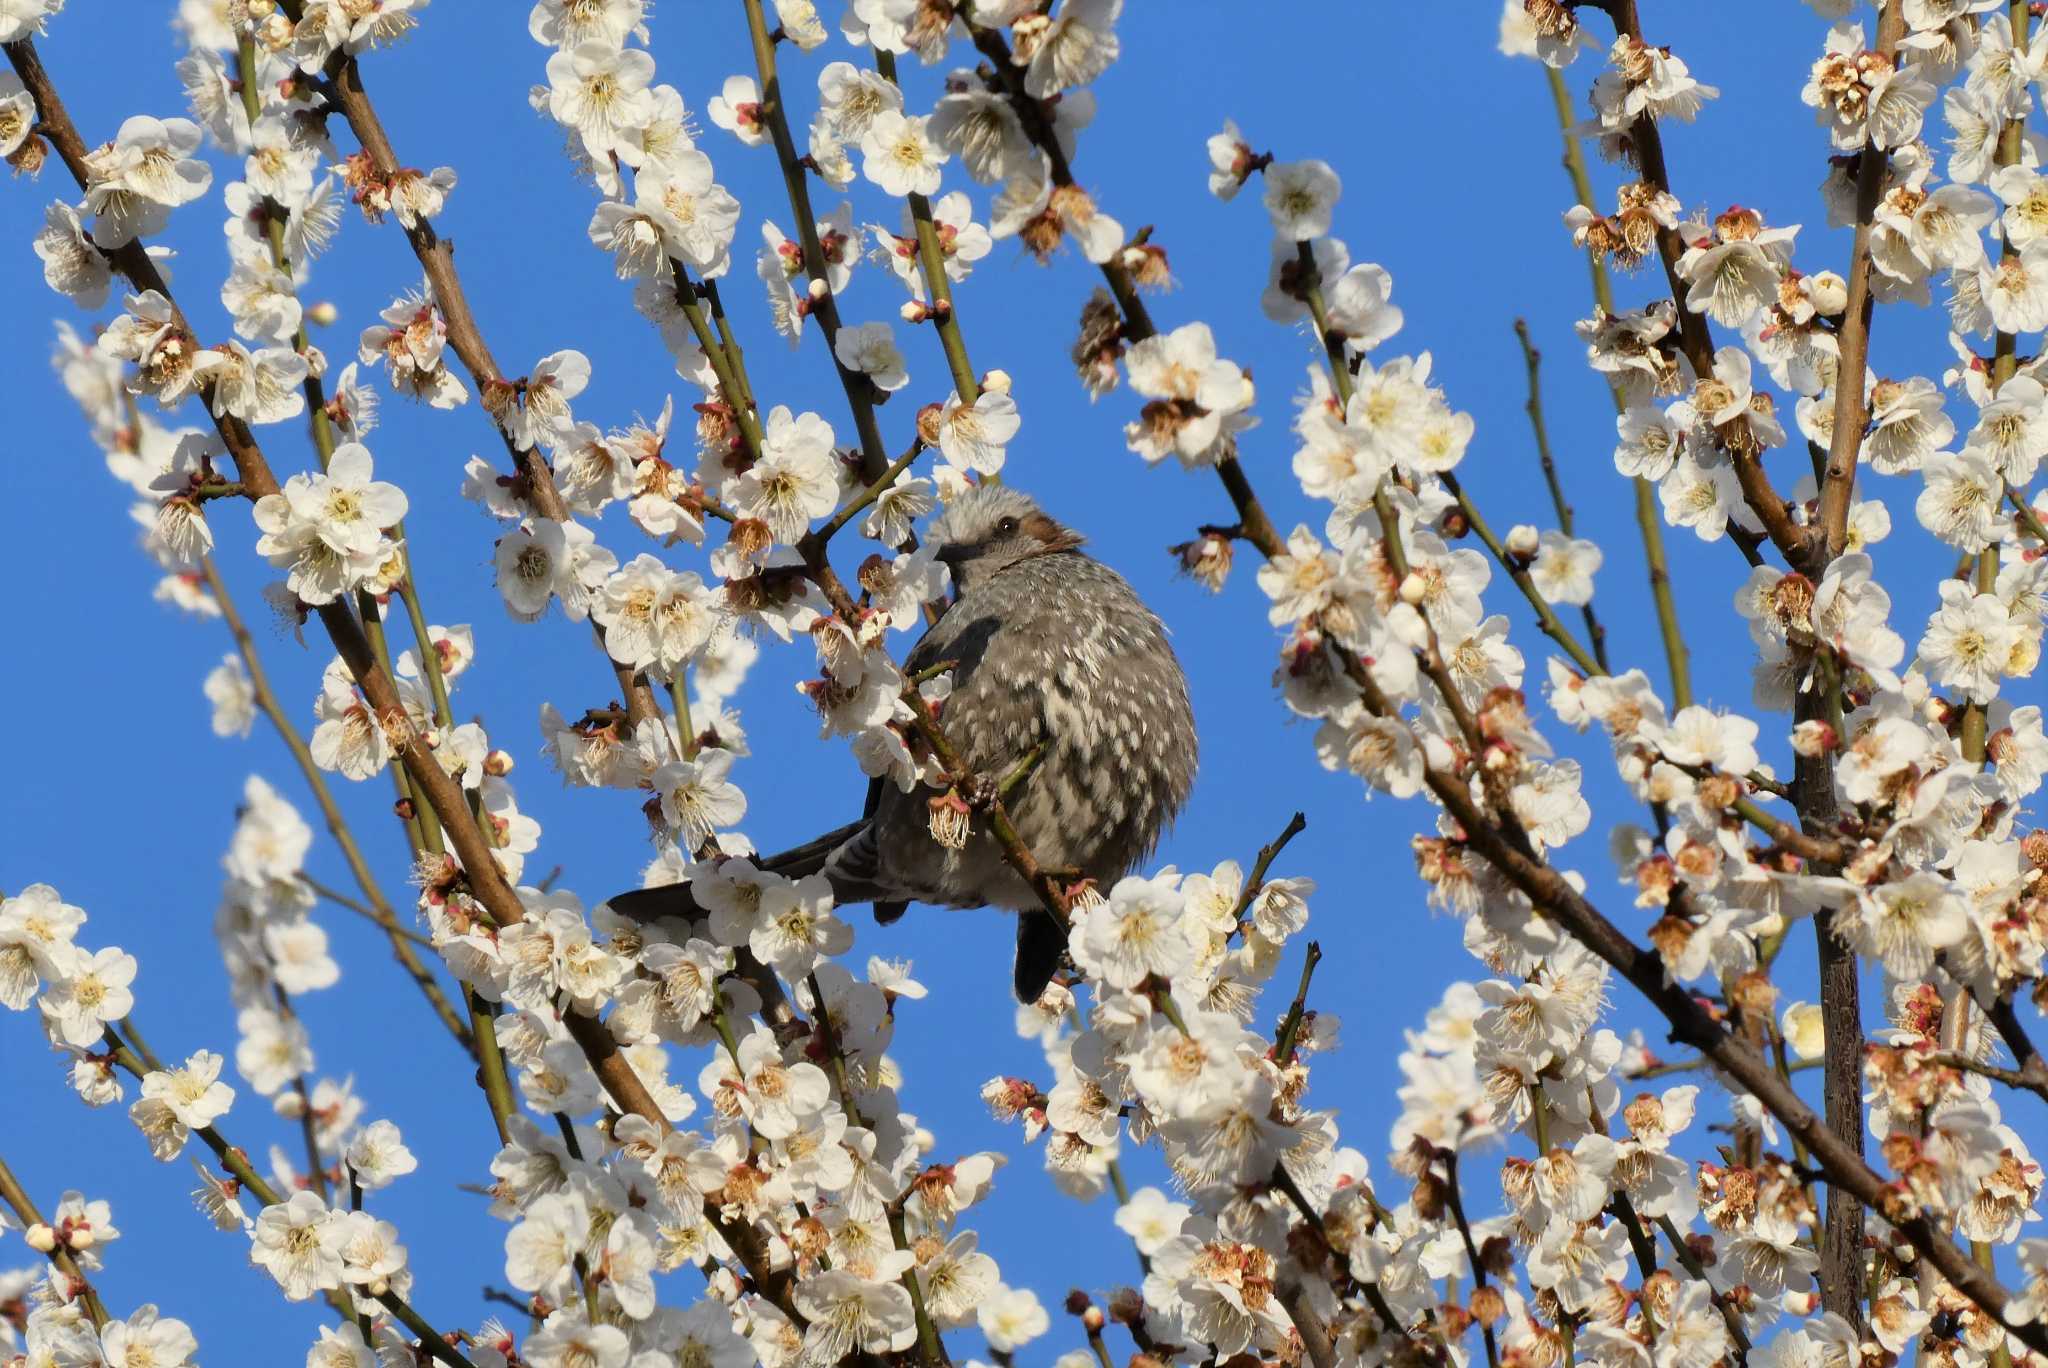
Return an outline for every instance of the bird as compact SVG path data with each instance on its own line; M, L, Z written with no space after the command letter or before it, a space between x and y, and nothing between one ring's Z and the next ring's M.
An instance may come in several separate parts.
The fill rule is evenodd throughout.
M1198 739L1186 678L1164 625L1120 574L1083 551L1084 540L1012 486L981 482L956 496L928 529L927 538L952 575L953 598L912 649L902 668L910 676L951 661L952 690L941 705L940 729L971 774L985 785L1030 765L1003 800L1013 828L1044 869L1105 891L1149 856L1190 795L1198 763ZM1018 914L1013 990L1020 1003L1037 1002L1061 966L1067 936L977 816L963 846L944 845L930 833L931 801L941 790L875 781L862 819L757 864L788 877L822 873L839 905L873 902L878 922L893 922L910 902L948 908L997 907ZM691 911L686 885L670 885L611 898L612 909L640 919Z

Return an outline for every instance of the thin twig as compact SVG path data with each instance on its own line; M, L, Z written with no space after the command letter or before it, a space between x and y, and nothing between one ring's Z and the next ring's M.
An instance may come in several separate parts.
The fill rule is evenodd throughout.
M372 872L348 822L297 725L274 691L250 633L211 555L201 559L201 570L236 646L258 707L291 753L321 813L324 824L348 866L365 902L360 904L344 903L330 890L313 890L368 917L386 933L395 957L427 1001L434 1014L465 1051L474 1055L475 1043L434 974L412 947L420 938L403 927Z
M1565 496L1550 446L1541 398L1540 379L1541 352L1534 346L1525 320L1517 318L1513 326L1525 360L1528 395L1525 405L1542 471L1562 533L1569 539L1575 536L1574 511ZM1606 632L1589 600L1581 609L1593 655L1604 672L1612 673L1606 652Z
M1295 811L1279 835L1260 848L1252 868L1244 883L1232 912L1232 923L1242 923L1248 909L1263 891L1270 868L1276 858L1296 836L1305 831L1307 824L1304 813Z
M524 919L524 906L504 877L459 785L411 728L397 728L392 748L419 799L433 811L461 864L466 891L477 912L492 925L512 925ZM404 717L405 709L390 672L381 665L362 624L344 601L320 606L315 612L376 718ZM609 1096L624 1110L643 1117L664 1134L673 1129L603 1023L570 1010L564 1020ZM28 39L0 46L35 101L44 133L82 189L88 181L87 150ZM791 1299L791 1273L773 1266L761 1232L709 1204L705 1214L746 1269L759 1291L799 1327L808 1324ZM211 381L198 390L250 499L281 492L263 449L242 421L215 409ZM109 253L111 264L139 290L155 289L168 303L172 326L189 337L193 332L156 266L139 241ZM425 235L409 232L419 250L455 285L445 258L431 257L431 227L421 222ZM368 112L350 64L337 88ZM431 1346L437 1357L468 1368L443 1342ZM466 336L480 342L465 315ZM458 319L448 317L452 343Z
M105 1326L109 1317L97 1292L88 1281L67 1245L59 1243L44 1253L45 1257L67 1281L70 1293L82 1302L96 1331ZM47 1224L32 1200L4 1161L0 1158L0 1203L6 1206L24 1231Z

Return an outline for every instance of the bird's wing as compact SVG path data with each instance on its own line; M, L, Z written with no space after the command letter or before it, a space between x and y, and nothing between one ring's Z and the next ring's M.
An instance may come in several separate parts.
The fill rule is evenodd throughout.
M941 730L976 777L998 778L1048 735L1042 663L1056 644L1056 616L1051 604L1012 570L985 588L957 600L912 650L904 669L913 675L948 660L956 662L951 675L952 690L941 707Z
M880 850L875 822L866 822L829 854L820 871L832 887L834 901L840 905L875 902L878 920L891 921L902 914L901 889L881 877Z

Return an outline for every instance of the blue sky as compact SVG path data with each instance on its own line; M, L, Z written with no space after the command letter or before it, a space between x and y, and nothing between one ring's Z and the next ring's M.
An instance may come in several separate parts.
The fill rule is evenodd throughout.
M1123 60L1099 83L1100 115L1081 140L1076 174L1128 228L1152 224L1181 284L1152 306L1163 327L1200 317L1260 383L1263 424L1243 444L1246 468L1282 527L1322 521L1288 474L1290 400L1318 355L1311 338L1261 316L1269 228L1255 197L1220 205L1206 193L1203 139L1234 116L1258 149L1331 161L1346 182L1335 233L1391 272L1408 327L1382 354L1429 349L1453 404L1478 420L1464 475L1493 524L1552 523L1525 423L1517 315L1544 349L1551 434L1584 535L1609 549L1597 597L1615 663L1664 678L1625 485L1611 473L1612 412L1570 329L1591 308L1583 265L1558 222L1570 198L1541 69L1497 56L1492 0L1401 6L1326 0L1268 7L1185 0L1126 10ZM281 744L214 740L199 683L230 645L224 629L158 608L125 502L43 359L53 316L84 322L44 287L27 243L65 178L0 186L0 317L11 363L0 371L7 437L0 473L24 580L7 615L10 783L0 787L0 889L47 880L91 914L87 943L118 943L141 959L138 1018L161 1053L232 1049L234 1026L209 928L235 802L251 771L313 811ZM1124 392L1091 405L1064 360L1094 270L1071 252L1044 270L1002 243L957 296L974 363L1011 372L1025 423L1006 475L1084 533L1168 621L1191 678L1205 745L1195 797L1158 858L1192 870L1251 856L1299 807L1310 822L1275 871L1317 879L1310 932L1325 948L1314 1004L1343 1016L1345 1048L1317 1065L1313 1099L1339 1111L1343 1137L1383 1169L1402 1037L1452 979L1482 977L1451 923L1425 910L1407 844L1432 818L1315 766L1311 726L1292 721L1270 687L1276 644L1247 561L1220 598L1176 577L1165 548L1231 512L1212 477L1144 467L1120 437L1137 404ZM552 125L526 108L547 54L526 37L523 4L435 5L411 44L367 60L364 78L404 162L462 177L442 219L487 340L511 374L564 346L586 352L596 372L577 414L609 427L694 398L584 232L593 192L574 182ZM480 659L455 700L517 758L521 802L547 829L534 863L592 901L633 882L648 853L643 820L629 796L562 789L539 754L537 706L548 699L572 716L613 696L585 627L510 622L489 580L492 524L458 496L463 461L498 444L475 405L444 415L389 398L371 443L381 477L404 483L419 583L434 621L474 623ZM0 1152L46 1208L66 1186L110 1199L124 1231L103 1283L118 1311L147 1300L192 1323L212 1363L298 1353L317 1324L190 1211L188 1168L154 1165L123 1115L82 1111L29 1019L0 1020ZM369 1111L401 1125L423 1169L378 1199L413 1251L419 1308L439 1324L474 1324L480 1285L501 1282L503 1230L458 1183L482 1181L496 1140L467 1068L363 923L323 910L346 971L341 985L302 1003L324 1074L353 1074ZM1712 7L1653 6L1648 20L1724 97L1667 139L1678 196L1690 209L1752 204L1773 224L1803 222L1801 268L1845 267L1847 234L1826 230L1817 195L1828 147L1796 94L1824 30L1802 6L1732 0ZM855 953L913 958L932 996L902 1008L893 1052L908 1077L906 1101L955 1153L1015 1145L975 1097L991 1075L1046 1072L1009 1026L1009 924L1002 917L921 910L889 929L858 915ZM813 666L809 651L768 651L739 701L755 755L736 772L753 803L747 832L773 850L856 814L864 782L790 687ZM1051 1307L1071 1284L1102 1291L1135 1273L1106 1201L1085 1212L1053 1193L1035 1149L1015 1155L978 1222L1011 1283L1034 1286ZM165 4L124 6L120 26L80 5L56 22L41 51L88 140L108 137L130 112L183 113ZM729 301L760 395L852 428L817 336L793 354L770 332L749 265L762 217L790 226L772 157L707 126L702 141L745 210ZM1701 701L1747 707L1749 646L1728 605L1745 572L1734 550L1676 534L1671 556ZM399 231L350 220L308 290L342 315L318 340L339 363L380 307L419 279ZM658 70L699 112L727 74L750 69L740 5L663 4L652 20ZM224 566L282 694L307 725L325 655L266 625L245 512L217 518ZM218 196L175 217L176 291L204 334L226 331L215 290L225 265ZM1637 819L1598 746L1582 747L1597 824L1568 854L1618 921L1642 932L1603 850L1607 825ZM1879 374L1938 373L1946 350L1935 320L1886 310L1873 349ZM934 336L899 328L913 383L882 415L891 450L948 382ZM380 782L343 793L387 889L401 894L407 861ZM1934 555L1886 548L1898 610L1893 624L1913 640L1933 598ZM245 1087L225 1129L252 1152L295 1138ZM842 300L849 322L894 317L899 288L867 265ZM1535 684L1547 652L1511 589L1497 581L1489 602L1512 617ZM262 433L281 474L311 462L297 423ZM844 49L786 59L787 86L807 116L816 68ZM1079 1342L1059 1320L1024 1359L1041 1362ZM894 223L896 208L856 186L858 218ZM601 535L628 556L642 547L615 509ZM310 868L338 887L347 872L323 838ZM1264 1008L1277 1017L1299 966L1298 946ZM1625 304L1663 288L1655 273L1618 284ZM1787 991L1797 997L1811 946L1796 936ZM909 66L913 106L929 106L936 78ZM1910 528L1910 487L1896 485L1895 524ZM1148 1154L1129 1158L1133 1183L1156 1179ZM1589 59L1567 75L1579 95L1596 69Z

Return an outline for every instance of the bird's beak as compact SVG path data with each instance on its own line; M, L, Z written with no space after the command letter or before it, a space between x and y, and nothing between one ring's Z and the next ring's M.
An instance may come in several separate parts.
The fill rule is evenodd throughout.
M950 578L948 594L939 602L943 605L948 605L960 595L961 564L972 558L972 548L961 544L947 544L934 553L934 559L947 566Z

